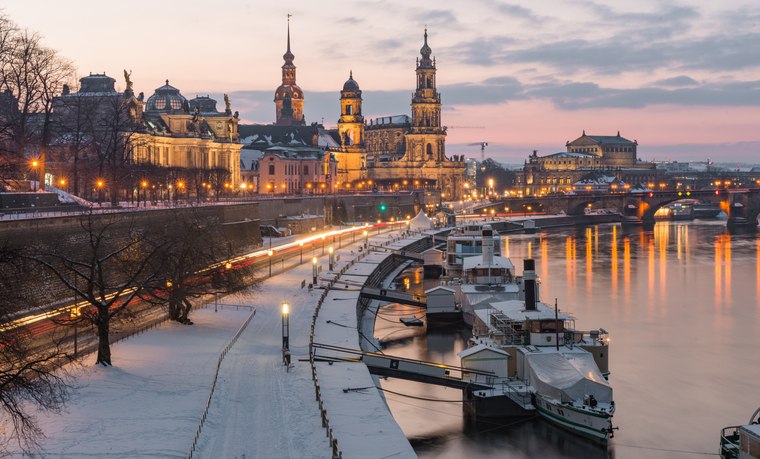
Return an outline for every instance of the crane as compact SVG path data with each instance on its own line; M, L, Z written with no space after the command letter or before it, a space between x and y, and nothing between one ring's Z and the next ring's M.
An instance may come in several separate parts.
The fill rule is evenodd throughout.
M480 142L472 143L470 143L466 145L472 146L479 145L481 148L481 162L483 162L485 158L484 156L485 154L485 147L488 146L488 142L484 141Z

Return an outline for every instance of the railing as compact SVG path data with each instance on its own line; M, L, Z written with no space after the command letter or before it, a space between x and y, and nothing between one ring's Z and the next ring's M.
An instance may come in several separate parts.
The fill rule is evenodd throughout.
M188 459L192 459L196 450L199 438L210 408L211 402L216 386L221 365L228 352L236 342L241 334L246 328L256 314L256 309L252 308L252 312L221 353L218 360L211 387L203 410L201 416L200 421L198 426L188 455Z

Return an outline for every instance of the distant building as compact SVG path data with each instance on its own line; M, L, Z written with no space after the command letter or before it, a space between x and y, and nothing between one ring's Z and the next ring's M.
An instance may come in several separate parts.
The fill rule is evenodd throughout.
M338 163L331 153L318 148L287 146L289 147L274 146L267 149L259 162L259 193L264 194L324 194L333 192L330 177L336 177Z
M517 190L525 195L542 195L572 191L574 184L589 177L593 178L599 171L626 183L644 183L656 180L658 174L653 163L640 161L637 157L637 142L622 137L619 133L615 136L586 135L585 130L580 138L566 144L567 151L539 157L535 150L525 163L522 171L518 173L516 178Z

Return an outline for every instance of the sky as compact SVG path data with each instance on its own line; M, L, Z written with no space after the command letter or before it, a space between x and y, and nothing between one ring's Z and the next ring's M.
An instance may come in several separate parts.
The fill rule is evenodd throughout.
M485 155L508 163L522 163L533 149L545 155L565 150L565 143L586 134L620 135L639 142L639 156L648 160L740 161L760 164L760 4L755 0L628 1L545 0L540 2L481 0L438 0L434 2L391 0L262 2L235 0L213 3L195 0L104 2L100 0L5 0L2 11L20 26L42 34L45 44L73 61L80 75L107 72L124 89L123 69L131 70L136 91L148 96L167 79L187 97L209 94L222 105L222 93L228 93L243 122L274 122L273 94L281 79L282 56L286 46L287 14L291 13L291 40L299 85L305 93L305 120L334 126L339 115L339 92L351 69L363 92L365 118L408 113L415 82L414 68L426 25L438 69L437 80L443 103L443 124L448 126L447 153L480 157L479 142L488 142Z

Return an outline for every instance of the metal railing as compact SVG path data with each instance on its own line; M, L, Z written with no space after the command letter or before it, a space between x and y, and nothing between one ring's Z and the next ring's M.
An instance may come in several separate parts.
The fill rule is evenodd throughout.
M228 352L236 342L256 314L256 309L252 308L252 312L233 337L221 353L217 362L216 368L211 387L203 410L200 419L190 450L188 454L188 459L192 459L196 450L202 429L206 420L218 379L221 365Z

